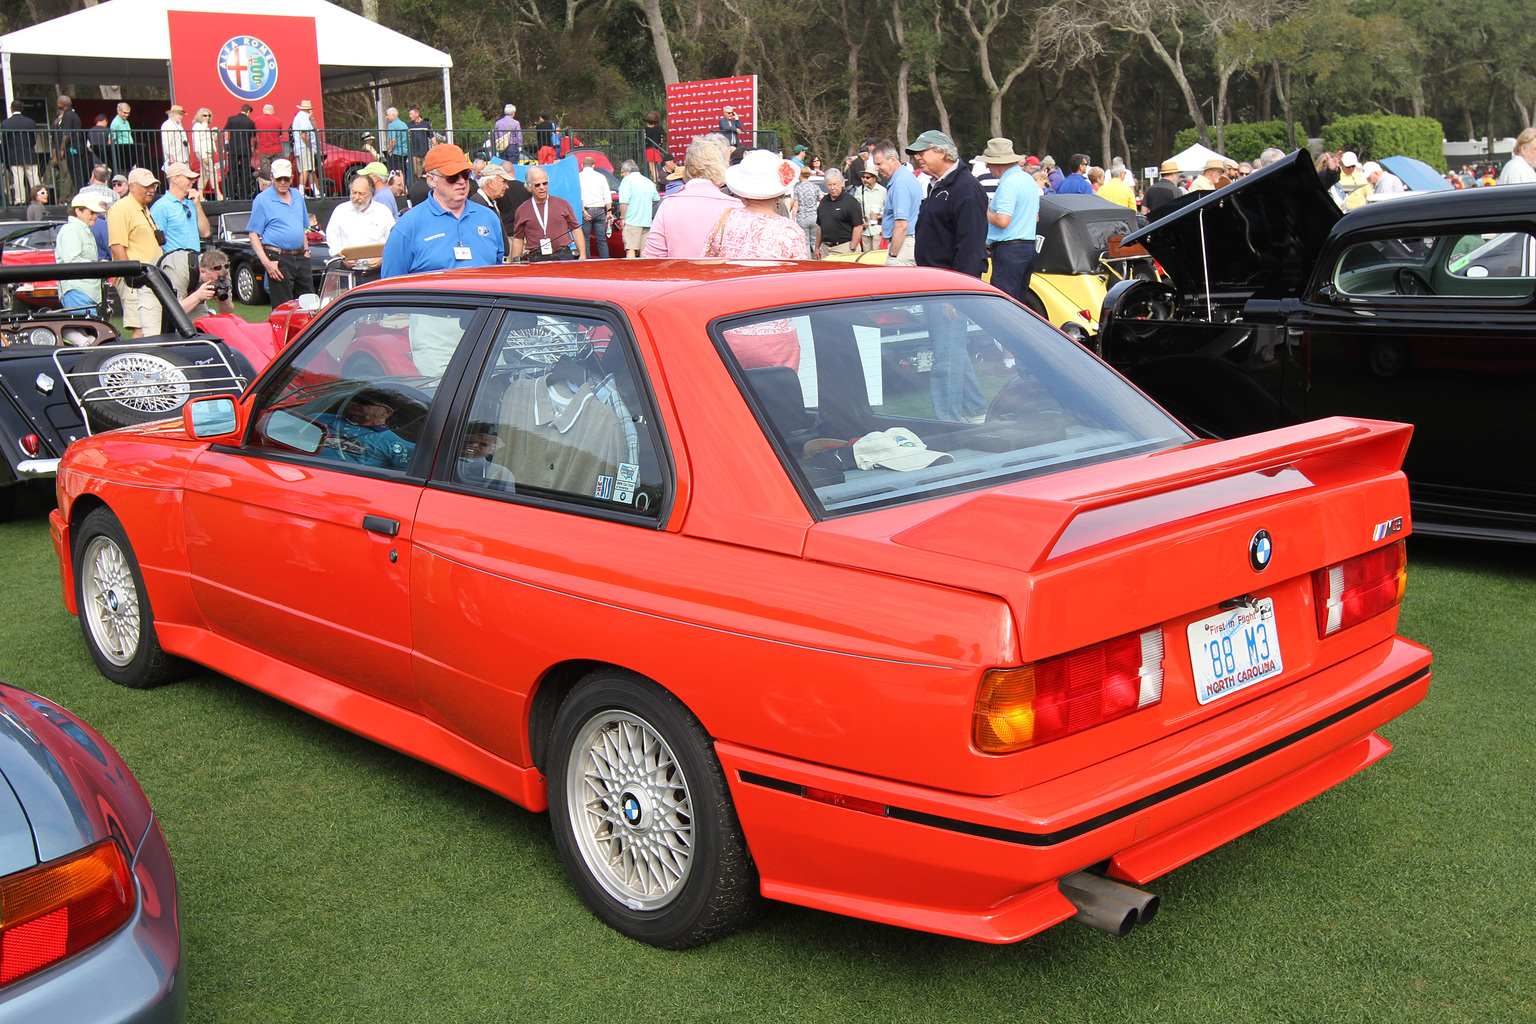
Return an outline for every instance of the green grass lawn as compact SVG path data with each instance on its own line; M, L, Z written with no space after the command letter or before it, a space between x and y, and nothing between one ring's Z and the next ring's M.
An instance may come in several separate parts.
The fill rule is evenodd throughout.
M994 948L777 904L751 929L704 949L668 954L626 940L592 919L566 882L545 820L455 778L337 729L209 672L148 693L111 686L94 671L75 622L59 605L57 571L40 504L27 501L18 521L0 525L0 678L56 699L94 724L133 766L163 822L179 878L192 1021L813 1021L1292 1022L1461 1021L1477 1024L1536 1020L1536 784L1533 663L1536 658L1536 552L1411 541L1410 586L1401 631L1436 650L1436 679L1426 702L1383 730L1397 749L1383 761L1302 807L1151 885L1164 903L1155 923L1120 941L1068 922L1021 944Z

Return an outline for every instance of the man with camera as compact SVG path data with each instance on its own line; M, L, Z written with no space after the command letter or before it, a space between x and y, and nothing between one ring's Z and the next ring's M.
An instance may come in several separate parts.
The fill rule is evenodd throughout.
M213 312L217 314L234 314L234 309L231 294L231 283L229 277L229 258L224 252L211 248L202 252L199 262L199 285L179 301L182 307L188 314L194 313L199 305L211 301Z

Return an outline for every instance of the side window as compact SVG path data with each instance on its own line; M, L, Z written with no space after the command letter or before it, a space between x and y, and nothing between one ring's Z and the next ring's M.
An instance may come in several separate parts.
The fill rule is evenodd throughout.
M664 503L665 474L631 354L609 320L556 313L515 312L507 314L475 389L466 419L458 432L451 478L457 483L500 492L554 498L587 506L657 517Z
M1337 293L1347 296L1456 296L1472 298L1521 298L1530 296L1536 283L1536 239L1526 232L1495 232L1375 240L1351 246L1343 252L1333 276Z
M250 442L252 448L401 472L410 468L421 433L450 357L464 340L475 311L468 309L395 306L360 308L348 311L311 339L260 399Z

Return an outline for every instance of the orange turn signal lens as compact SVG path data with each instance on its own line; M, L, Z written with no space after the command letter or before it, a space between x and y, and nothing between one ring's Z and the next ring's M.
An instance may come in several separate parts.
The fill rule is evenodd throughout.
M118 929L131 918L138 896L119 844L109 838L78 853L0 879L0 985L6 985L95 944Z
M1022 667L990 670L983 676L974 714L974 745L987 754L1014 752L1087 729L1161 701L1163 644L1160 628L1123 636Z

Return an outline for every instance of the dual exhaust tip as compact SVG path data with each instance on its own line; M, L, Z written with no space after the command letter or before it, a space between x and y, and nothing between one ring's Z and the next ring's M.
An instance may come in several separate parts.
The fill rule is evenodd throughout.
M1158 896L1087 871L1079 871L1061 878L1058 884L1063 895L1077 907L1078 912L1073 919L1098 930L1123 939L1135 926L1148 924L1156 915L1160 901Z

